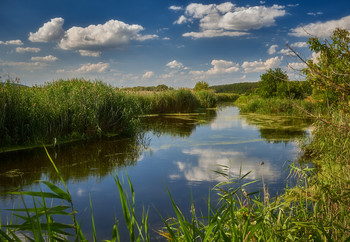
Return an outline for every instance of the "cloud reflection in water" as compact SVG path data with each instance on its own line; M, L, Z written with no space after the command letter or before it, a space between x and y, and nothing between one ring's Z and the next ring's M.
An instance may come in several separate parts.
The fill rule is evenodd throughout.
M263 175L265 180L276 180L279 176L279 171L270 164L268 160L264 160L264 165L260 165L261 160L257 157L249 157L245 152L235 151L227 151L220 149L202 149L197 147L192 149L186 149L182 150L182 153L194 157L198 157L198 159L194 161L188 162L177 161L176 164L179 171L187 181L215 181L220 182L226 179L213 171L221 170L220 166L225 166L230 167L229 172L231 177L238 177L241 169L241 175L253 171L246 177L253 180L260 179ZM178 175L171 174L170 179L180 179Z

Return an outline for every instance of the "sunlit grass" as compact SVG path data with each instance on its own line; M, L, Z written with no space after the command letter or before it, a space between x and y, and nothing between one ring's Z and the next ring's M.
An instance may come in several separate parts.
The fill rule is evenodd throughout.
M146 114L182 112L193 112L199 108L213 107L216 103L216 97L213 93L206 91L195 93L188 89L168 90L160 92L130 92L122 91L100 81L89 81L82 79L73 79L69 80L60 80L40 86L28 87L11 82L0 83L0 147L5 147L41 144L55 144L59 142L113 135L131 135L137 131L138 123L138 116Z

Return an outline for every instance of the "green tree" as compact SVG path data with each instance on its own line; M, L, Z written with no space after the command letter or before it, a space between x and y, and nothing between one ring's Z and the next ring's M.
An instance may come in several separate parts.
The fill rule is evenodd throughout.
M157 91L165 91L169 90L169 87L168 86L164 84L161 84L155 87L156 92Z
M208 90L209 90L209 84L207 82L203 81L198 81L200 82L197 82L193 90L195 91Z
M265 73L260 76L261 81L258 82L258 93L261 97L265 98L277 96L278 94L278 88L281 84L285 83L288 79L288 75L279 68L275 68L277 69L270 69Z
M316 53L317 58L314 58L307 61L302 60L307 64L307 68L304 71L306 78L319 92L323 93L324 98L330 103L338 104L341 103L349 104L350 84L350 34L347 30L336 28L329 40L324 40L322 41L315 37L309 39L308 43L310 49Z

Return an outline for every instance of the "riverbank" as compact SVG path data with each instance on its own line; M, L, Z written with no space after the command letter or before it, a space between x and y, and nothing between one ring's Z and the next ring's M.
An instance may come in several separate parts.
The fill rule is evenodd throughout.
M193 92L188 89L169 90L158 92L137 92L123 91L99 81L89 81L81 79L74 79L70 80L60 80L40 86L28 87L9 82L0 83L0 143L1 151L12 150L18 147L30 147L44 144L53 145L57 143L114 135L129 136L137 132L138 122L138 116L153 113L182 112L192 112L200 108L214 107L217 99L213 92L207 91Z

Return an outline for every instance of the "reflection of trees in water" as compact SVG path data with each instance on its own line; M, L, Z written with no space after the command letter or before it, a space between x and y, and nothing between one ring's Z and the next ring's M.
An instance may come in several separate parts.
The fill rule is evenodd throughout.
M307 135L307 129L309 128L313 121L312 119L298 118L294 117L278 116L274 116L251 114L253 115L240 115L248 124L253 125L259 128L260 136L264 139L269 142L275 143L279 143L283 142L287 144L289 141L299 139L305 138Z
M73 143L64 145L54 148L48 148L49 152L61 174L65 180L80 181L92 176L94 177L101 178L110 173L116 168L131 166L135 164L139 158L147 144L144 137L140 136L138 137L123 139L110 139L94 141ZM41 179L45 175L50 182L59 182L58 177L49 160L43 148L0 154L0 191L2 192L22 186L27 185L31 185L35 181ZM7 196L3 194L0 196Z
M65 181L70 180L74 182L82 181L92 177L101 178L109 174L116 168L131 166L136 164L144 149L148 146L146 138L141 134L132 138L118 139L108 138L110 139L71 143L48 149L51 156ZM50 162L43 147L37 149L27 150L5 153L0 154L0 193L24 186L31 186L34 182L43 178L52 182L59 182L57 175ZM195 130L198 125L207 124L216 118L216 110L208 110L203 113L196 114L176 115L171 114L154 117L143 118L142 123L146 131L153 131L156 135L169 134L174 136L187 137ZM10 196L5 194L0 194L4 198L10 198Z
M167 114L148 117L142 119L142 126L145 131L152 131L156 135L160 136L165 134L170 135L177 137L189 137L196 128L197 126L209 124L211 122L218 116L216 110L207 110L203 113L185 114Z

